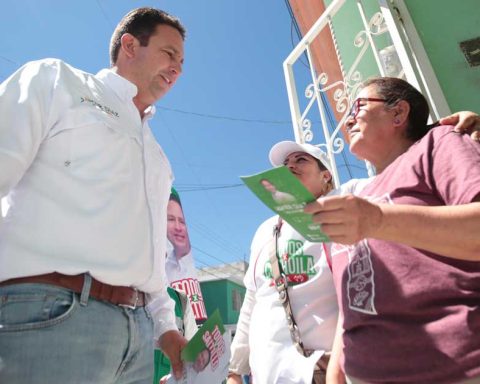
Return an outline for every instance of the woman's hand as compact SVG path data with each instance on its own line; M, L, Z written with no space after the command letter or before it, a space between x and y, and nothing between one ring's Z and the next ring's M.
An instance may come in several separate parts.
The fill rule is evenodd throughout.
M306 205L304 211L313 215L312 220L317 223L321 224L323 232L328 235L331 241L343 244L353 244L367 237L373 237L381 226L382 222L382 211L379 206L362 198L351 195L339 196L324 197L320 198L316 201Z

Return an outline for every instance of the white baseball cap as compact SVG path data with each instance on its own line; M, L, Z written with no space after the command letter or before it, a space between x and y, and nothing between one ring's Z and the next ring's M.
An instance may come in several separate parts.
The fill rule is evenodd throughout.
M326 153L322 151L319 147L309 144L300 144L296 142L292 141L281 141L274 145L271 149L269 153L269 158L272 165L276 167L283 165L284 161L291 153L298 152L304 152L312 156L320 161L327 169L327 170L331 171L331 167L330 162Z

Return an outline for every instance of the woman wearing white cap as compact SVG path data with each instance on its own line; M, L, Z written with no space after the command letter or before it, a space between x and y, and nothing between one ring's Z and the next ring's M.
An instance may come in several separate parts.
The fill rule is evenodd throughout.
M232 356L228 383L241 383L240 375L252 373L254 383L311 383L316 363L323 354L331 349L337 319L338 309L333 284L331 272L323 251L324 244L309 242L296 231L287 222L279 222L278 216L274 216L259 226L252 242L250 264L244 280L247 291L232 345ZM326 155L318 147L308 144L299 144L289 141L283 141L273 146L269 155L271 163L275 166L285 165L316 198L323 196L333 188L329 162ZM288 291L294 319L298 326L305 349L316 352L308 358L299 353L292 340L285 312L272 279L270 256L275 251L288 281ZM273 239L273 231L275 226L280 227L277 245ZM326 365L326 358L321 361Z

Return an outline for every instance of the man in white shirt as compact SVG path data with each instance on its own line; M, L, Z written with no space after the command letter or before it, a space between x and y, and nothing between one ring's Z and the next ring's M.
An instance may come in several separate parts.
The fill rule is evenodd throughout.
M7 196L10 208L0 227L0 382L80 383L152 383L154 341L169 356L176 377L181 375L180 351L187 341L177 332L172 301L166 293L165 267L167 206L173 176L167 158L151 133L148 122L155 112L154 103L169 91L182 72L185 30L179 20L162 11L151 8L139 8L128 13L119 23L113 34L110 46L111 67L94 75L80 71L57 59L47 59L26 64L0 85L0 197Z

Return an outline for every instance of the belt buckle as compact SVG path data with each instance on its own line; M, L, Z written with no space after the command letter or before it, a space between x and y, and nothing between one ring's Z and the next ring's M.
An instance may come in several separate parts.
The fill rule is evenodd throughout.
M120 306L126 308L130 308L128 309L134 310L136 309L139 298L139 294L137 289L135 288L133 288L133 289L135 293L135 300L133 304L134 305L126 304L117 304Z

